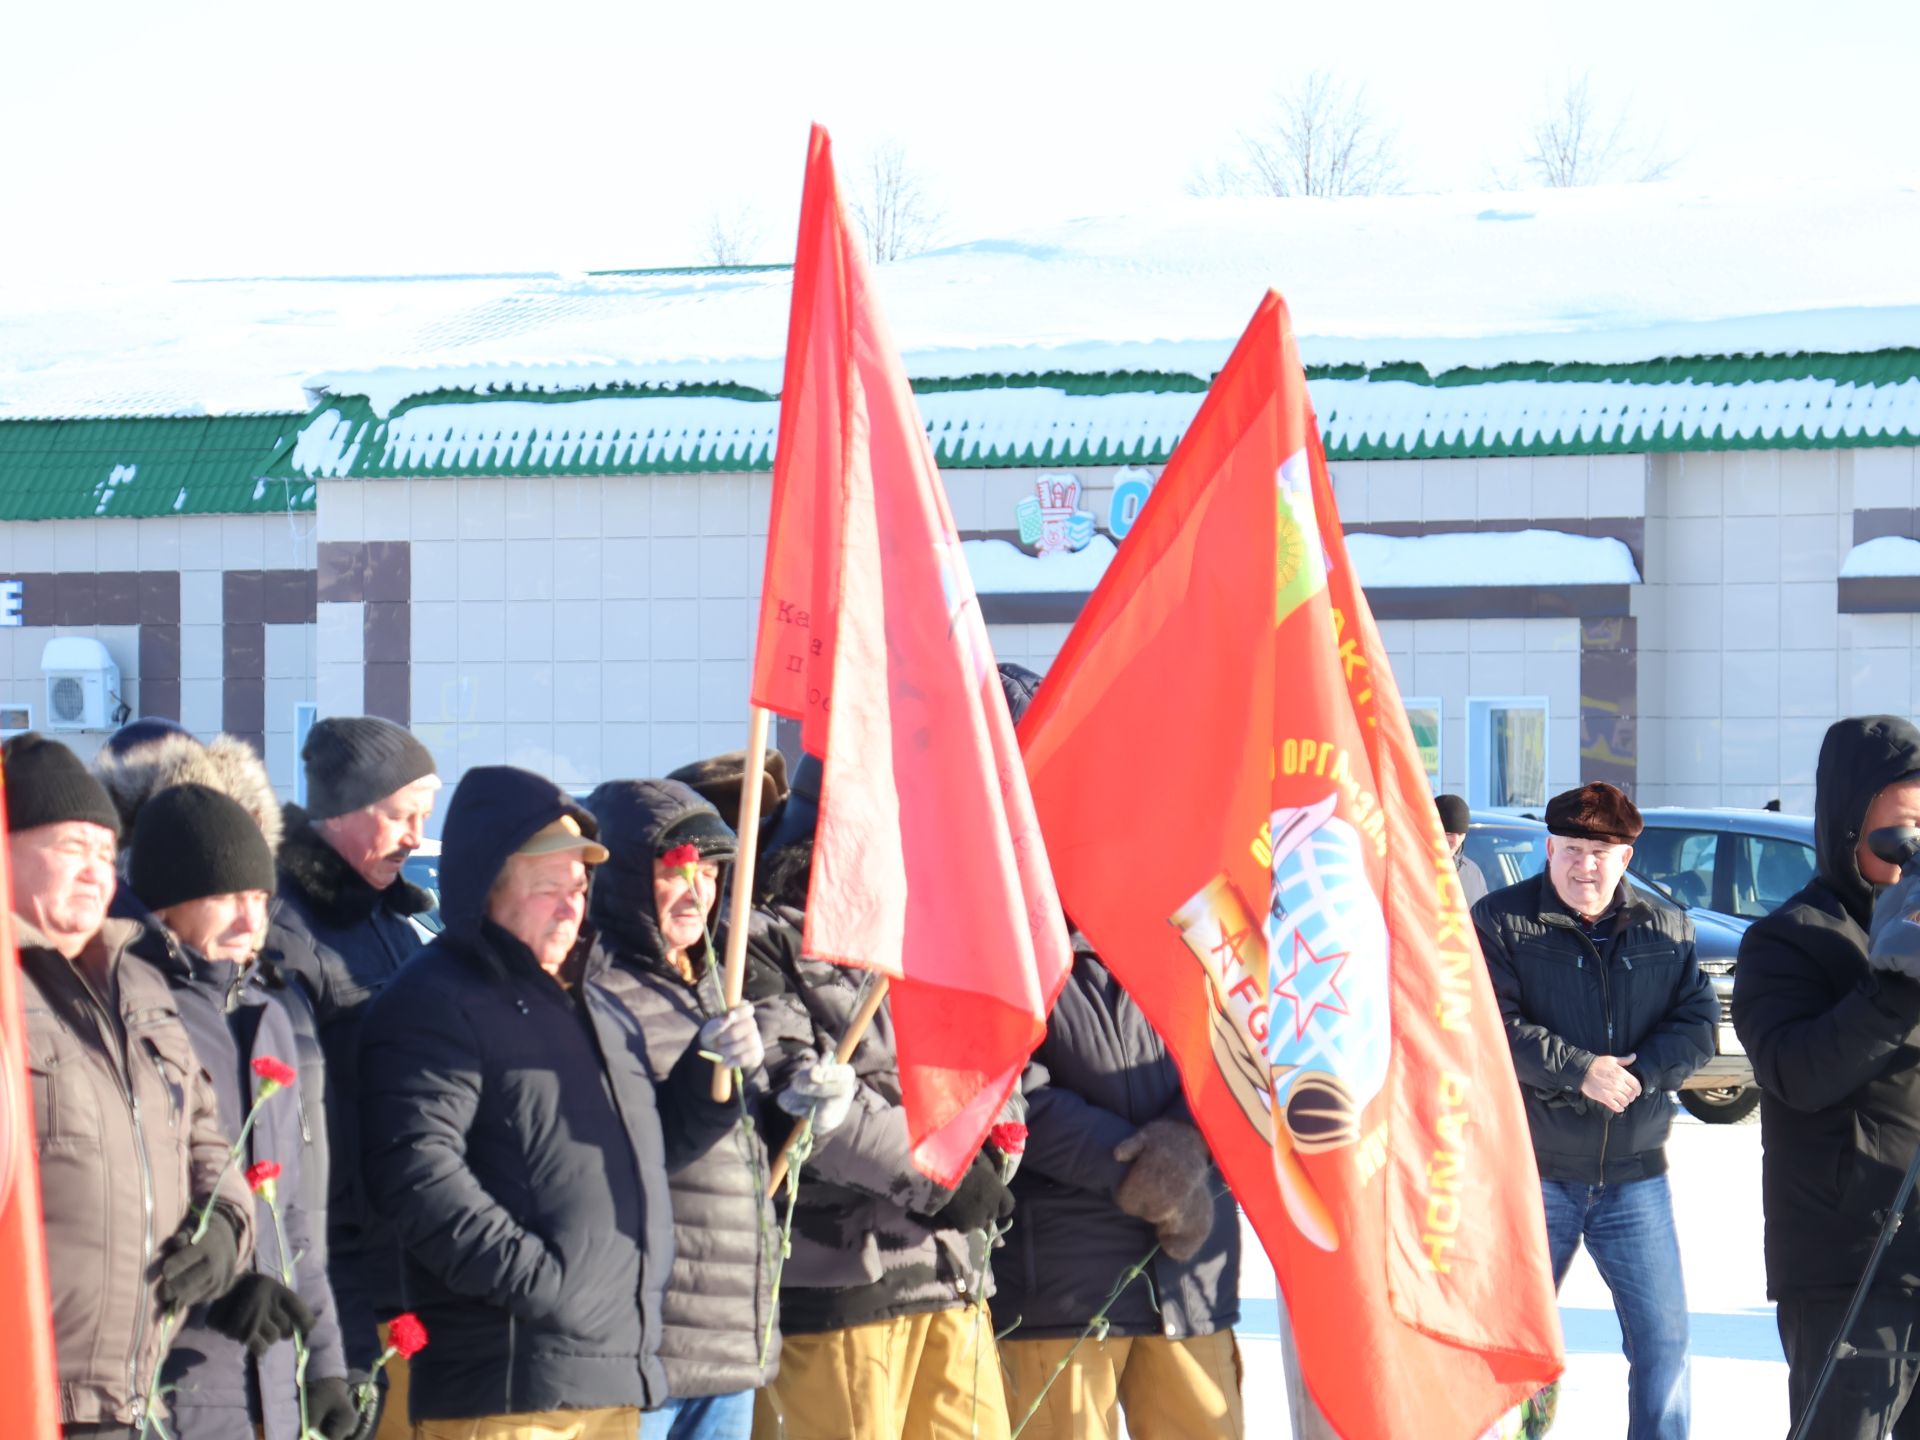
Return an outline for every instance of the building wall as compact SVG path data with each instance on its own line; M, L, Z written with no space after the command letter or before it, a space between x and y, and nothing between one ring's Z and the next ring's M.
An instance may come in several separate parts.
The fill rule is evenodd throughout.
M24 626L0 629L0 700L31 705L35 726L47 726L41 658L47 641L60 634L99 638L121 672L124 702L132 715L164 715L205 738L224 730L248 736L265 753L275 785L288 796L293 790L295 706L314 697L314 516L304 514L0 522L0 577L25 580ZM58 736L89 758L107 733L63 731Z

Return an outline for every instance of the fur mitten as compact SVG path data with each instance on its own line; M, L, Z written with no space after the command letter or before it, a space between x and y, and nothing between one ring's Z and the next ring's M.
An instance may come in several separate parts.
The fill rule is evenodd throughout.
M1155 1226L1162 1249L1177 1262L1192 1258L1206 1241L1213 1225L1213 1203L1206 1182L1211 1170L1207 1145L1194 1126L1172 1119L1153 1120L1114 1149L1115 1160L1131 1164L1114 1197L1122 1210Z

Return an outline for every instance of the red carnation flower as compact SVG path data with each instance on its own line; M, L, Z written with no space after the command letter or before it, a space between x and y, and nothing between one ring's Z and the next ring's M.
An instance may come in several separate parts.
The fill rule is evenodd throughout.
M661 858L663 864L674 869L691 869L699 865L700 855L696 846L690 843L677 846L665 853Z
M258 1161L245 1170L245 1178L250 1188L257 1193L278 1179L282 1173L282 1166L277 1161Z
M411 1358L428 1344L428 1336L425 1326L414 1313L408 1312L395 1317L390 1323L388 1337L388 1346L403 1358Z
M293 1087L297 1082L297 1073L293 1068L280 1059L270 1056L261 1056L252 1062L252 1071L269 1086L280 1087Z
M989 1140L1004 1154L1010 1156L1020 1155L1026 1147L1029 1131L1025 1124L1014 1122L1005 1122L993 1126L989 1134Z

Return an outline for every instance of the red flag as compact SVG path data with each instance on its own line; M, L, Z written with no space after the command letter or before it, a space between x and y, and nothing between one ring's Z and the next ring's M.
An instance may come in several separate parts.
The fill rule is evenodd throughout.
M1352 576L1286 307L1268 294L1057 659L1021 729L1032 788L1068 912L1170 1043L1199 1123L1272 1259L1289 1301L1304 1377L1328 1420L1345 1437L1472 1437L1563 1367L1538 1181L1503 1029L1417 752L1366 601Z
M812 130L798 249L753 700L803 721L803 744L824 759L823 792L804 942L808 955L887 974L903 1093L916 1165L942 1184L958 1182L1018 1078L1072 958L979 606L911 389L873 297L868 268L846 221L824 129Z
M0 1358L0 1435L28 1440L57 1440L60 1414L31 1097L29 1093L25 1027L12 916L12 895L4 798L4 773L0 773L0 982Z

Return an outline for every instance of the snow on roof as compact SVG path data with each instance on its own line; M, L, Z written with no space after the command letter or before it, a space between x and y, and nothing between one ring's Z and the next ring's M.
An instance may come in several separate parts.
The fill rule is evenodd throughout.
M1642 580L1628 547L1618 539L1534 529L1516 532L1451 532L1407 538L1364 533L1346 536L1348 554L1363 587L1371 590L1475 586L1548 587L1637 584ZM978 594L1087 593L1095 587L1117 550L1108 536L1099 535L1082 551L1036 557L1001 539L969 540L962 547ZM1920 542L1902 541L1916 552L1920 556Z
M1637 584L1642 580L1627 544L1615 538L1582 536L1559 531L1531 529L1517 532L1456 532L1403 537L1366 533L1349 535L1346 542L1349 557L1364 587L1372 589L1483 586L1547 587Z
M1421 365L1430 373L1524 362L1630 364L1666 357L1866 352L1920 345L1920 191L1899 187L1705 191L1672 184L1582 190L1348 200L1181 200L1145 214L1090 218L1017 236L958 245L880 269L877 282L896 338L916 380L1047 371L1109 375L1142 370L1211 377L1269 285L1287 295L1309 366ZM305 410L307 382L335 396L362 395L384 416L410 397L442 390L547 392L714 382L777 391L790 286L783 269L113 285L48 295L27 280L0 287L0 417Z
M1920 576L1920 541L1904 537L1888 536L1869 540L1851 547L1838 572L1841 579L1904 577Z

